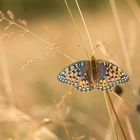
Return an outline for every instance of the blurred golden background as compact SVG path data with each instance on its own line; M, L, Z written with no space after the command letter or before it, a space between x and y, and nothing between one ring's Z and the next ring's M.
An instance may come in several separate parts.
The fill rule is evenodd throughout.
M68 86L59 83L56 78L59 72L68 65L72 63L71 58L75 61L87 59L83 46L87 49L91 56L92 51L79 13L74 0L67 0L77 25L74 25L63 0L59 1L55 0L0 0L0 60L0 77L1 75L0 88L0 140L115 140L115 139L104 97L102 92L93 91L90 93L82 94ZM140 70L139 62L140 58L139 53L139 36L140 32L139 24L140 12L139 1L132 0L120 1L116 1L116 5L119 17L118 23L120 19L121 27L117 28L114 14L110 3L115 0L106 1L104 0L78 0L79 4L86 22L94 47L97 59L113 61L125 71L130 76L130 81L126 84L122 86L123 92L120 99L111 93L111 95L114 105L117 111L128 140L136 140L140 139L139 129L140 130L139 106L140 100L139 92ZM116 122L116 130L121 140L123 137L118 124L114 117L114 122ZM79 31L82 39L79 40ZM125 46L127 51L122 48Z

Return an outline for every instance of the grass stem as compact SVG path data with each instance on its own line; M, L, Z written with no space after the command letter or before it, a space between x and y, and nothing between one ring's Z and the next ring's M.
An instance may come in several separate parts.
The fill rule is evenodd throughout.
M83 23L84 25L85 30L90 44L92 51L93 54L91 54L95 56L95 53L92 41L87 27L86 24L86 22L85 21L81 10L77 0L75 0L76 5L78 9L80 15Z
M104 96L107 108L110 119L114 133L115 137L116 140L118 140L118 137L115 127L112 116L108 102L106 95L106 93L104 93Z
M111 106L114 114L116 118L120 128L123 136L124 138L124 140L127 140L127 137L126 136L123 128L120 121L116 112L113 104L111 98L109 94L109 92L106 93L108 94L106 94L109 100Z
M74 17L69 6L67 2L67 0L64 0L65 4L70 16L73 23L75 27L75 29L76 29L80 40L82 44L82 46L89 60L89 54L87 50L84 46L84 43L83 43L81 35L79 30L78 30L76 22Z
M8 104L13 107L15 106L15 102L13 94L13 89L10 75L9 68L7 60L7 57L5 53L5 49L3 45L3 41L4 40L0 39L0 67L2 74L3 80L5 91L5 93L8 99Z
M61 50L54 46L56 46L56 44L54 43L52 43L41 37L37 34L31 31L25 26L26 27L22 26L14 21L11 21L11 20L7 18L6 18L3 14L2 19L8 22L9 23L11 23L11 25L14 25L19 28L33 36L39 40L50 46L55 48L54 50L59 53L61 54L68 59L73 62L76 61L74 60L66 54Z
M126 64L129 74L130 75L132 76L133 75L132 70L132 69L129 56L128 54L130 54L128 52L127 45L125 41L124 34L123 33L121 24L120 19L119 17L117 8L114 0L109 0L111 7L113 15L115 21L118 34L120 39L120 44L121 42L122 49L124 56L124 57Z

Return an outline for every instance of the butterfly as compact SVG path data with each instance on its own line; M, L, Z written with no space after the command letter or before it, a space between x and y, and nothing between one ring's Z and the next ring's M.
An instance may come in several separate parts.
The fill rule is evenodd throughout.
M90 59L92 60L84 60L78 61L69 65L69 66L65 68L58 74L57 78L59 82L66 84L71 85L81 92L89 92L95 89L99 91L109 91L116 87L116 86L120 85L129 81L129 77L116 65L111 62L103 60L96 60L94 56Z

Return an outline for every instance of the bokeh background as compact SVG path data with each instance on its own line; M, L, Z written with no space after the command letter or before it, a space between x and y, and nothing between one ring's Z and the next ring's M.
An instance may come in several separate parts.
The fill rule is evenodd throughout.
M58 73L65 67L72 63L68 56L75 61L87 58L83 45L91 56L92 51L83 25L74 0L68 0L68 3L75 19L76 25L74 25L63 0L0 0L0 9L6 19L1 18L0 23L0 32L1 36L0 41L0 100L0 140L104 140L115 140L113 130L110 124L110 120L103 93L95 91L86 94L82 94L68 86L58 83L56 78ZM139 93L140 69L139 62L140 58L139 53L139 38L140 32L139 27L140 9L139 5L140 1L130 0L121 1L117 0L116 5L121 23L125 44L126 42L127 52L123 51L122 46L110 4L110 1L104 0L80 0L78 1L90 33L97 59L100 59L112 61L122 68L130 76L130 80L128 84L122 86L123 92L121 98L126 102L123 102L112 93L111 96L126 134L128 140L140 139L139 129L140 130L139 106L140 98ZM116 121L116 129L120 139L123 139L119 126ZM132 71L132 73L128 70L125 58L126 53ZM9 19L15 23L10 25ZM81 41L79 38L79 31L81 36Z

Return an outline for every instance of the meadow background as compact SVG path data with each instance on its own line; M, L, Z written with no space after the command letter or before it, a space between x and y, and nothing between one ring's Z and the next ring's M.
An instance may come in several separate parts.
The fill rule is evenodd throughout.
M92 51L74 0L69 0L68 2L77 24L76 29L73 23L63 0L0 0L0 9L2 13L0 13L0 79L0 140L113 140L115 139L111 125L103 93L95 91L86 94L82 94L68 86L58 83L56 78L58 73L65 67L72 63L68 56L75 61L83 59L88 59L82 46L83 44L90 53ZM130 0L117 0L116 3L124 37L124 40L126 44L127 52L123 51L122 46L110 4L108 0L78 0L79 4L88 27L95 49L97 59L113 61L125 71L130 77L129 83L122 86L123 90L121 97L125 102L113 95L111 96L126 134L128 140L140 140L140 122L139 109L140 98L139 94L140 68L139 64L140 57L139 52L140 20L140 9L139 5L140 1ZM116 122L116 129L121 140L123 139L118 125ZM132 72L128 70L125 57L129 61ZM82 38L82 43L79 38L78 29ZM5 20L7 19L14 22L14 24ZM134 131L134 136L132 136Z

